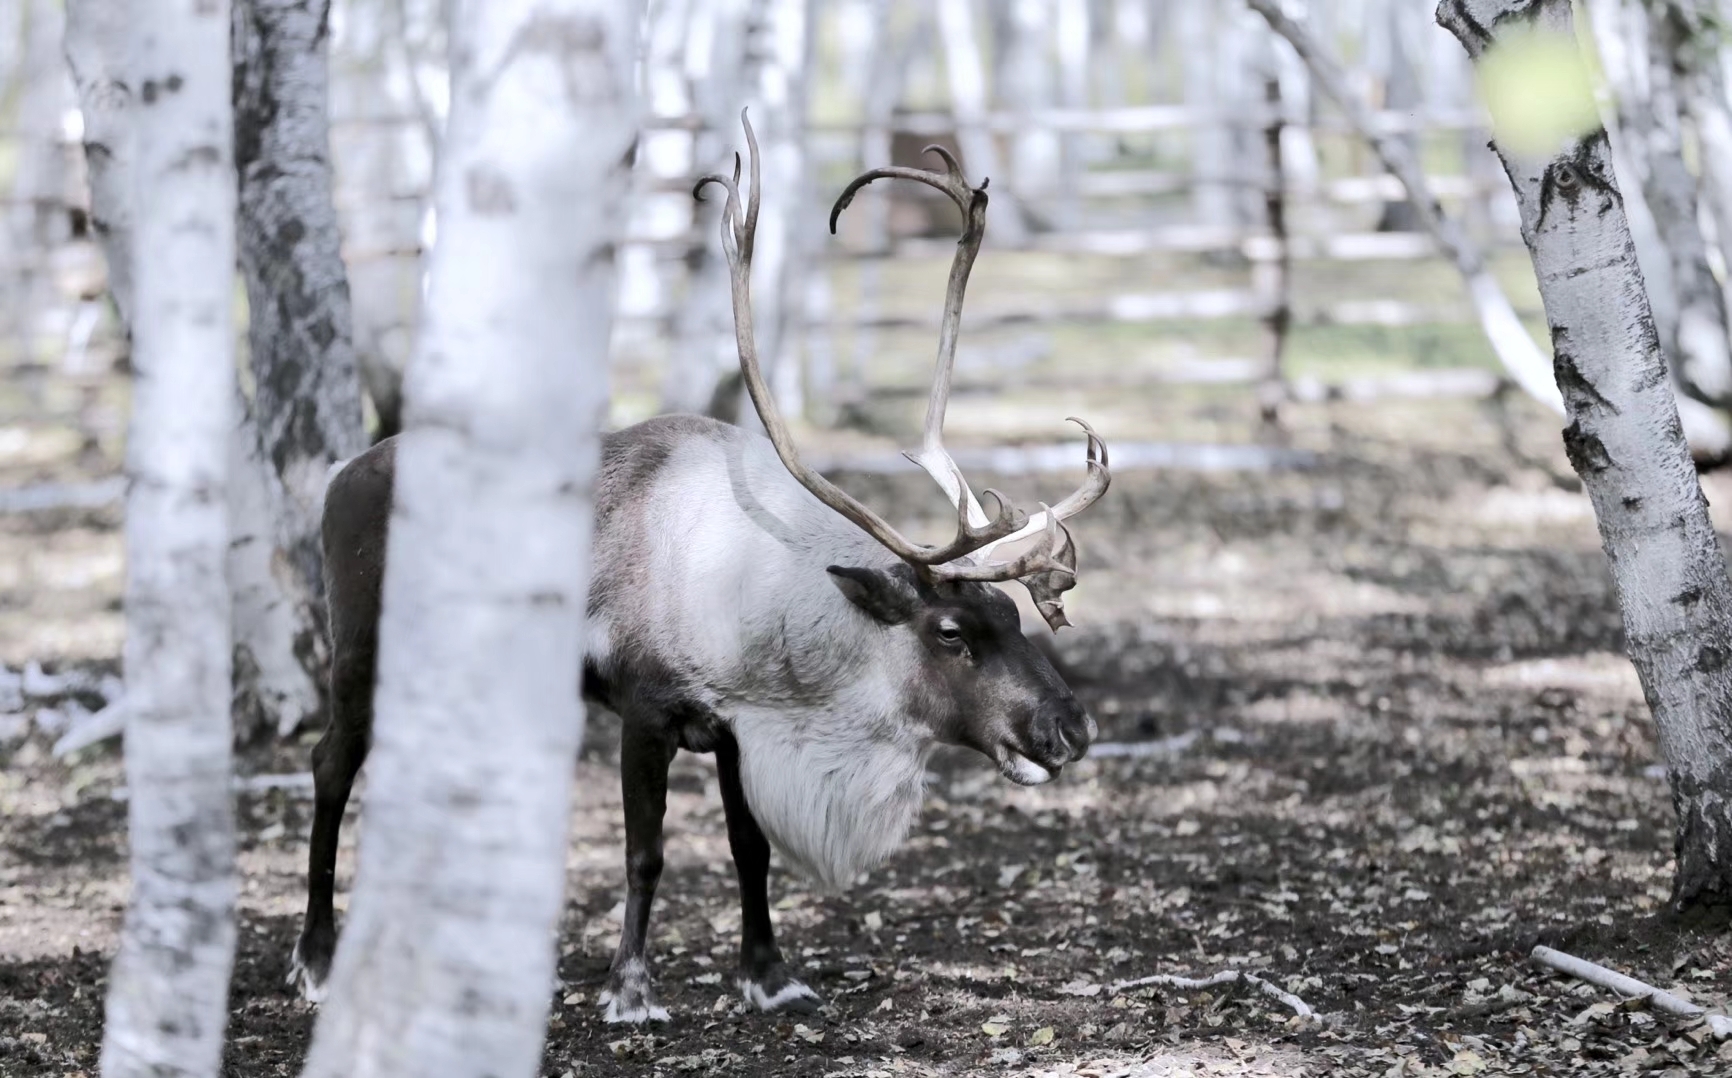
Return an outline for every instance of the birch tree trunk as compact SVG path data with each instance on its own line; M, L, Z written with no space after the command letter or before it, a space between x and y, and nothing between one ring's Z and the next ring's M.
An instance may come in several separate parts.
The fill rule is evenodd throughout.
M1052 52L1053 34L1051 0L1005 0L1009 15L1006 27L1009 37L998 46L1004 51L1003 78L995 89L1008 111L1021 115L1054 106L1058 97ZM1011 138L1011 173L1009 187L1019 195L1031 230L1051 221L1060 174L1060 143L1057 133L1025 122Z
M1697 5L1677 5L1674 10L1684 10L1691 39L1689 73L1682 90L1686 110L1695 124L1699 145L1702 191L1716 228L1723 266L1732 265L1732 109L1728 103L1728 77L1725 51L1716 27Z
M1500 134L1494 144L1514 188L1553 339L1554 370L1568 410L1564 446L1592 501L1621 604L1628 649L1656 723L1676 810L1674 909L1680 912L1732 907L1732 646L1732 585L1688 451L1612 168L1605 131L1600 128L1576 137L1559 137L1554 153L1521 153ZM1478 65L1502 38L1533 29L1569 49L1575 46L1570 0L1444 0L1437 20L1457 37ZM1577 86L1547 85L1546 93L1590 95L1584 65Z
M674 342L662 391L663 412L709 412L730 422L737 418L740 395L737 372L728 271L710 239L719 204L683 198L687 212L693 215L692 239L686 249L687 286L673 321ZM693 157L699 172L724 167L728 145L720 133L733 130L748 85L757 74L750 70L747 46L748 27L761 16L764 0L709 0L694 9L691 35L686 44L685 73L688 93L703 124L694 137Z
M1002 165L994 135L987 124L988 99L986 82L972 0L940 0L933 6L945 60L944 65L952 112L956 123L956 141L968 175L988 178L1002 174ZM993 222L998 241L1011 248L1026 244L1025 210L1007 184L1004 191L993 194L1001 209ZM869 128L881 117L886 122L900 96L901 80L898 76L886 94L879 85L868 88L867 109ZM895 45L886 13L875 48L880 55ZM890 161L888 135L878 156L864 147L862 169L873 167L872 162ZM896 66L893 61L873 65L880 69Z
M129 8L135 112L133 402L127 449L125 670L128 678L125 737L132 894L108 991L101 1066L103 1076L216 1076L221 1057L234 944L235 879L231 776L229 593L224 570L229 536L225 495L235 387L233 346L234 204L227 5L217 0L133 0Z
M1697 191L1716 235L1722 272L1731 263L1732 243L1732 112L1728 105L1728 86L1720 49L1724 33L1716 3L1711 0L1669 0L1654 17L1663 21L1665 40L1678 101L1685 118L1695 131L1699 169ZM1720 308L1723 318L1727 307L1723 285L1720 289Z
M1251 9L1264 17L1275 32L1289 42L1311 70L1318 87L1335 100L1358 135L1369 143L1386 169L1400 181L1422 224L1461 274L1487 338L1511 379L1535 400L1554 412L1563 412L1563 404L1540 351L1461 223L1447 214L1429 190L1421 164L1409 145L1397 137L1378 133L1368 103L1350 88L1341 64L1306 25L1287 16L1278 0L1247 0Z
M1380 14L1388 50L1388 74L1385 84L1383 105L1386 110L1417 116L1424 104L1419 78L1405 38L1406 21L1415 16L1398 1L1384 6ZM1420 231L1423 227L1422 218L1410 199L1384 203L1377 227L1379 231L1402 232ZM1420 160L1420 135L1417 128L1411 132L1396 136L1403 144L1405 152L1416 160Z
M1706 247L1699 223L1696 183L1684 161L1683 117L1671 59L1680 46L1663 10L1650 12L1636 8L1644 33L1630 45L1648 66L1646 100L1619 104L1621 124L1637 161L1645 199L1655 219L1663 248L1669 257L1677 306L1676 321L1662 330L1662 342L1675 367L1682 388L1694 398L1722 408L1732 403L1732 347L1728 341L1724 298L1708 264Z
M12 119L9 198L0 197L0 306L0 331L12 320L19 354L26 359L46 356L51 323L44 317L58 305L49 273L52 251L69 237L69 218L66 212L67 174L61 131L70 97L66 74L58 59L64 33L62 8L58 0L27 0L24 6L24 49L19 59L18 88Z
M352 343L363 388L375 411L378 438L387 437L401 430L401 382L412 344L422 273L418 234L426 203L438 123L421 99L406 52L405 12L395 0L341 0L333 10L331 42L331 153L340 230L345 242L351 302ZM421 122L401 122L404 116L418 117Z
M235 159L239 177L240 261L249 300L248 344L255 385L253 412L262 456L271 463L270 499L275 530L273 568L296 624L293 651L272 650L268 638L237 638L237 650L247 653L237 670L264 683L236 685L237 700L257 702L259 713L239 716L242 723L288 732L321 712L326 649L319 525L325 479L331 464L364 449L359 378L351 345L350 302L332 194L328 123L327 0L235 0L233 12Z
M130 329L133 310L130 186L133 182L131 135L133 92L128 73L128 5L95 0L67 0L64 47L83 119L83 145L90 196L90 226L105 255L108 288L123 327Z
M388 550L366 825L353 899L305 1072L308 1076L524 1077L538 1073L563 891L570 781L584 721L577 693L592 522L591 485L604 410L613 269L637 118L631 75L639 11L626 0L473 0L457 7L451 40L452 102L436 193L440 223L422 332L409 371Z

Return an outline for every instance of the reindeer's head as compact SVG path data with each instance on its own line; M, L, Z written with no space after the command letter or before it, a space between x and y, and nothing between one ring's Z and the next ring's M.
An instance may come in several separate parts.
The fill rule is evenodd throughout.
M1023 634L1015 603L999 589L978 582L929 583L909 565L886 568L829 567L835 584L853 604L888 630L908 637L896 654L910 657L914 668L908 671L906 711L930 729L940 742L976 749L991 759L1006 778L1030 786L1053 779L1064 765L1083 756L1097 728L1052 665Z
M912 635L920 671L913 671L911 711L930 720L939 740L977 749L993 759L1004 776L1023 784L1043 783L1086 750L1096 728L1049 662L1023 637L1014 603L989 583L1017 580L1026 586L1053 631L1067 624L1060 595L1075 585L1076 547L1062 521L1088 507L1107 490L1110 480L1106 444L1087 423L1074 419L1087 434L1087 478L1075 493L1032 517L989 488L997 510L990 520L943 444L942 433L966 284L984 233L987 183L972 187L949 152L933 145L946 167L944 173L899 167L873 169L848 184L832 209L831 227L859 189L879 178L909 178L938 189L958 204L967 222L951 271L922 449L907 456L936 480L958 512L957 534L950 542L933 546L910 541L870 509L803 464L759 368L750 309L750 268L759 201L759 163L754 131L741 112L750 155L750 189L742 205L738 155L733 176L708 175L697 186L716 182L729 193L720 228L730 268L742 378L782 464L804 487L903 561L894 569L831 566L830 575L850 601L886 626ZM1008 562L990 560L996 545L1036 536L1028 550Z

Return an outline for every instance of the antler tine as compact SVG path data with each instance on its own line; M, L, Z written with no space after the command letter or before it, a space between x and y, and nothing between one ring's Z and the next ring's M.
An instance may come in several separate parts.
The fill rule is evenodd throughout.
M1051 515L1062 521L1078 514L1098 500L1108 489L1111 479L1108 463L1108 449L1106 443L1089 423L1077 417L1067 417L1068 421L1078 424L1084 430L1087 437L1087 475L1082 485L1050 510ZM1044 528L1046 524L1045 514L1037 514L1019 529L977 551L977 557L987 559L996 545L1020 540Z
M969 564L947 564L934 567L933 575L936 579L954 581L1004 582L1038 573L1057 573L1067 577L1075 577L1074 567L1062 563L1055 554L1068 535L1050 509L1042 502L1041 507L1045 533L1041 542L1012 561Z
M944 161L945 173L904 166L882 166L863 173L848 184L834 202L830 218L830 231L835 234L840 213L851 204L854 197L862 189L878 179L895 178L908 179L928 185L944 193L954 202L967 218L972 215L973 204L977 196L984 201L986 197L985 190L990 181L985 179L978 189L970 185L956 158L944 146L933 144L924 148L924 152L936 154Z
M1026 518L1001 512L1000 519L979 534L960 528L957 540L940 548L910 542L877 514L804 464L762 372L757 352L750 300L751 261L760 201L761 175L758 147L746 110L740 113L748 147L749 185L743 212L738 184L738 157L734 180L717 173L703 177L693 190L696 197L709 182L722 186L728 193L721 224L723 246L729 265L733 312L742 377L753 404L778 455L790 474L818 499L876 539L897 556L924 570L968 553L994 537L1022 527Z

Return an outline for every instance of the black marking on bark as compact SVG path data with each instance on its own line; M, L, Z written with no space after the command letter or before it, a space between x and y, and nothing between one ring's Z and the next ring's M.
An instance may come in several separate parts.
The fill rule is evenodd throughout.
M1598 162L1608 156L1598 152L1607 139L1603 127L1579 140L1574 150L1567 156L1554 160L1542 174L1537 227L1543 227L1553 207L1561 200L1568 204L1568 212L1572 213L1580 207L1583 196L1591 192L1603 196L1605 200L1598 205L1595 212L1602 215L1623 204L1614 181L1602 172Z
M1644 500L1641 496L1626 495L1621 500L1624 510L1633 512L1640 508Z
M1462 37L1464 31L1472 36L1473 42L1463 41L1464 47L1468 47L1470 53L1476 53L1491 43L1492 36L1489 30L1471 13L1465 0L1449 0L1447 15L1438 20L1446 26L1455 31L1457 37ZM1448 27L1450 19L1455 23L1455 27Z
M1591 405L1603 408L1615 415L1620 413L1620 409L1583 375L1573 355L1563 348L1555 348L1553 362L1555 379L1560 390L1578 407ZM1554 341L1558 338L1554 331Z
M1726 796L1732 782L1725 765L1708 760L1694 760L1691 772L1668 766L1676 822L1674 845L1676 866L1671 903L1672 913L1720 923L1732 916L1732 800ZM1712 747L1726 751L1724 741Z
M1700 601L1703 595L1702 588L1692 586L1686 588L1673 597L1671 601L1676 605L1685 606L1690 606Z
M148 79L142 84L141 91L141 99L146 105L154 104L159 94L158 83L154 80Z
M1705 673L1711 673L1721 669L1727 664L1728 654L1726 650L1711 644L1701 646L1698 652L1695 665L1697 669Z
M1591 474L1598 474L1611 466L1612 461L1603 443L1596 435L1583 430L1579 421L1575 421L1563 430L1562 435L1567 457L1575 471L1584 478Z
M180 91L184 85L184 79L178 74L171 74L165 81L164 86L169 93L175 93Z

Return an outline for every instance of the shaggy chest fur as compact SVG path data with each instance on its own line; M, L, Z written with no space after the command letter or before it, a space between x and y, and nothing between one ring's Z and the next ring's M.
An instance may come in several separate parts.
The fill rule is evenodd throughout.
M753 814L775 848L791 865L826 890L838 892L897 849L919 816L924 791L926 767L934 742L916 730L895 730L872 716L831 711L805 713L744 709L733 715L731 724L740 749L743 787Z

